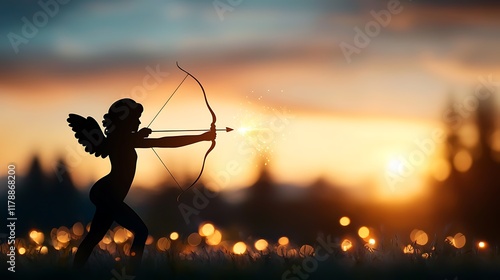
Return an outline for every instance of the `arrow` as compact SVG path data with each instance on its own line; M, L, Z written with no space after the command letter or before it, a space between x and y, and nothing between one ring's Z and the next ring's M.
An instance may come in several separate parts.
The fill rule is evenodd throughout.
M169 130L154 130L151 132L189 132L202 131L206 132L211 130L208 129L173 129ZM216 129L216 131L221 131L230 132L234 130L234 129L227 127L226 128Z

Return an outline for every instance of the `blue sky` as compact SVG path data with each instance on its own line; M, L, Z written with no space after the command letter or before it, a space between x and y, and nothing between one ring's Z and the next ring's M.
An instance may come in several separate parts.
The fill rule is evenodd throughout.
M393 16L392 22L358 55L353 55L353 63L347 64L339 46L341 42L352 43L355 33L353 27L362 27L373 19L369 11L386 9L387 1L245 1L224 14L224 21L220 20L212 1L155 1L73 1L61 6L58 13L27 43L19 46L20 52L16 56L6 36L10 31L20 35L24 16L29 19L42 8L34 1L9 1L2 13L0 52L1 70L12 75L20 74L27 68L34 69L35 73L59 75L128 68L141 68L156 61L178 60L223 72L261 68L263 73L272 65L279 63L289 65L279 74L274 72L267 76L276 81L276 89L286 87L289 93L284 100L277 97L277 102L283 102L293 106L299 104L323 110L331 109L352 112L408 114L417 117L434 117L448 94L474 85L476 73L446 74L446 67L457 63L464 68L471 66L488 73L500 66L500 59L496 52L500 44L498 29L500 22L490 14L483 15L484 10L473 10L485 7L494 12L498 4L490 1L438 1L400 1L404 12ZM412 108L393 106L402 100L411 100ZM305 99L303 92L309 90L315 92L315 99L309 93ZM262 84L271 84L262 76Z

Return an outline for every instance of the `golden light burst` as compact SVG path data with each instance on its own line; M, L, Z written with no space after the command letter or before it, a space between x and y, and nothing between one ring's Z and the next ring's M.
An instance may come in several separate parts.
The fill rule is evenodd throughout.
M274 153L277 142L286 139L286 127L289 123L287 119L283 117L288 110L284 108L275 108L265 105L259 105L262 101L262 95L258 99L256 103L252 102L247 95L246 102L239 104L242 105L239 113L233 118L235 123L239 123L237 130L237 137L241 137L247 147L253 149L254 155L264 158L264 164L267 165L271 160L272 154Z

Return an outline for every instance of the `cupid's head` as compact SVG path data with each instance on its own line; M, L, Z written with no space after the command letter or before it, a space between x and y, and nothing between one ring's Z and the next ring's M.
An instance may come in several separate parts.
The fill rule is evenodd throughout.
M133 100L128 98L124 98L117 101L113 103L110 107L108 113L104 114L103 124L105 128L105 134L108 135L116 133L129 133L137 131L141 122L139 119L143 111L143 106Z

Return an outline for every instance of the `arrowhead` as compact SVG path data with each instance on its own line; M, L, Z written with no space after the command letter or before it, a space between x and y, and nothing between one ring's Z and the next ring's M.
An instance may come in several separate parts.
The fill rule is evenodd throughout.
M230 132L234 130L234 129L227 127L226 128L226 132Z

